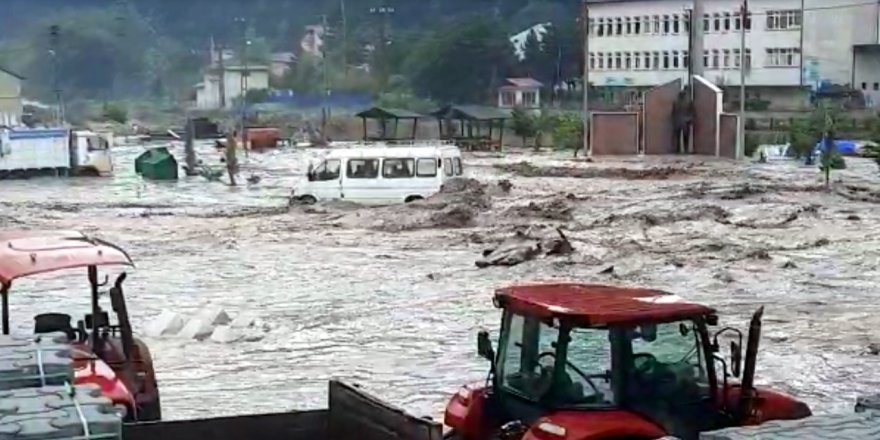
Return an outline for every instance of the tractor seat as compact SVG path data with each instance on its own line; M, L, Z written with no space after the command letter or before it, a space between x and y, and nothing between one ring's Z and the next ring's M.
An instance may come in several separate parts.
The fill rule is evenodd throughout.
M68 339L72 341L76 339L76 335L75 331L71 325L71 315L60 313L46 313L34 316L35 323L34 334L42 334L58 332L62 332L67 335Z

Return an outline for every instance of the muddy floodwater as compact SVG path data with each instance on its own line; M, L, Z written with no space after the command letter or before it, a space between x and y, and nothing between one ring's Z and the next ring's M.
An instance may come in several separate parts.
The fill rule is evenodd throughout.
M744 329L753 310L766 306L758 380L802 397L818 412L850 411L856 395L880 390L880 280L878 272L880 245L880 179L874 162L848 159L848 169L834 173L835 184L826 191L815 168L786 163L754 164L663 158L586 162L548 155L467 156L465 174L490 185L474 194L396 207L362 208L339 204L287 208L287 194L306 168L306 153L282 150L243 158L242 180L253 173L261 182L233 187L189 177L174 183L143 182L133 174L133 159L144 147L128 146L116 149L117 174L111 179L37 179L0 182L0 228L77 228L117 242L129 250L138 267L129 271L126 291L134 325L141 328L167 309L189 316L208 306L221 307L231 315L252 313L260 318L262 340L227 344L169 338L149 339L160 384L164 416L175 419L325 406L326 380L333 377L362 384L366 389L418 415L436 415L459 385L484 379L489 365L476 356L476 333L480 328L497 329L500 314L491 305L492 287L530 280L571 280L652 286L718 307L722 323ZM88 292L84 270L23 280L15 285L10 300L15 332L29 332L34 313L52 311L87 312ZM538 234L561 226L577 249L573 255L532 261L513 267L475 268L480 253L517 229L528 227ZM220 155L208 148L199 151L206 162L217 163ZM508 193L494 187L499 178L514 184Z

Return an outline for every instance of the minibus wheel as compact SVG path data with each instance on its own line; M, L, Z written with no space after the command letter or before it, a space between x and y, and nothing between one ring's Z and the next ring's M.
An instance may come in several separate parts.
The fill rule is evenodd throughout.
M409 203L420 200L423 200L423 197L417 195L407 196L404 202L407 203Z

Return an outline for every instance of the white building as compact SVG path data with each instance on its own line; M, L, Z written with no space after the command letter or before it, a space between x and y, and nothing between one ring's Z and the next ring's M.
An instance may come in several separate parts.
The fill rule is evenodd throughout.
M739 86L740 66L745 65L748 98L768 100L780 107L795 107L805 103L807 89L822 84L848 85L864 91L868 103L880 100L880 36L878 30L880 3L860 0L753 0L748 2L749 14L743 21L740 15L741 0L704 0L704 15L699 22L704 31L704 52L702 56L705 77L721 87ZM590 82L595 86L619 90L635 99L638 90L676 79L687 80L689 23L688 16L693 4L687 0L589 0L590 28L589 50ZM740 36L744 25L746 35L745 54L740 54Z
M531 78L507 78L502 86L498 90L498 108L511 109L515 107L520 107L533 110L541 108L541 96L540 91L543 86L542 83Z
M269 88L269 82L270 70L268 66L258 65L248 65L245 71L245 66L232 65L223 67L222 72L219 67L209 68L203 77L203 81L196 85L196 108L206 110L219 109L223 107L228 109L233 107L241 96L243 90L257 90ZM246 75L246 85L242 77ZM221 89L221 81L223 81L223 86Z
M20 125L23 111L22 97L21 94L23 77L18 74L4 68L0 65L0 126L15 126Z

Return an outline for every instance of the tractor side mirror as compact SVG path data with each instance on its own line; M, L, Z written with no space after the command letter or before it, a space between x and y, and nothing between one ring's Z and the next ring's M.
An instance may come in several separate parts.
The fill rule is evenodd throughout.
M484 330L479 330L477 340L478 348L478 354L482 357L490 361L494 361L495 356L491 341L489 337L488 331Z
M742 361L742 350L740 345L736 341L731 341L730 346L731 372L732 376L736 377L740 376Z
M706 318L706 321L707 325L712 326L717 326L719 322L719 318L717 314L711 313L713 314L709 314Z

